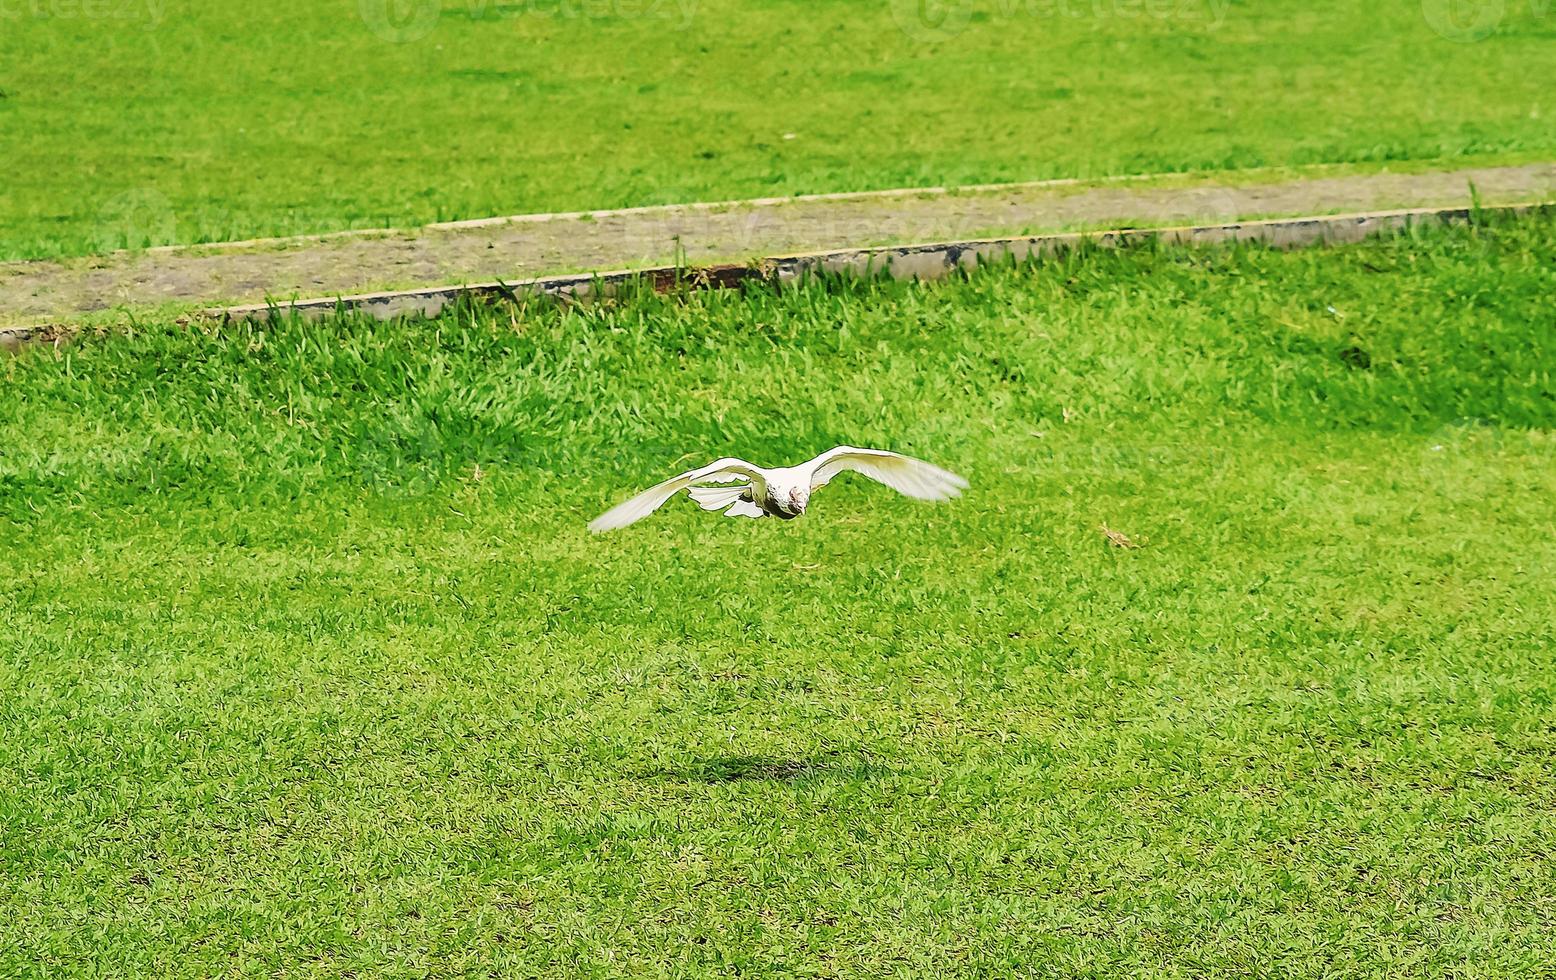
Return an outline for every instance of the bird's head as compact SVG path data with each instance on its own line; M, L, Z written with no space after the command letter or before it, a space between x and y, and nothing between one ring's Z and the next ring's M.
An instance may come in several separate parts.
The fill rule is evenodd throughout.
M809 488L802 486L790 487L787 493L779 502L780 509L786 511L789 516L797 517L803 514L808 503L810 493Z

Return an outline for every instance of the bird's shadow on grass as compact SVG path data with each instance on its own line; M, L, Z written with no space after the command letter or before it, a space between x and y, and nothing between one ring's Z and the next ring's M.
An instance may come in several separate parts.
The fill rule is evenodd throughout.
M786 758L763 755L723 755L694 759L684 765L659 768L644 774L647 778L714 785L748 782L763 782L796 785L823 782L848 782L875 778L886 774L888 770L861 757L831 754L804 758Z

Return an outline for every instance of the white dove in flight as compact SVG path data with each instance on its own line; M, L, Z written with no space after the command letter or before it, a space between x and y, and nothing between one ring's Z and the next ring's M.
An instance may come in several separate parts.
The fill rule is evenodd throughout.
M723 458L660 483L607 511L587 526L596 533L622 528L646 517L683 488L704 510L722 510L727 516L795 518L804 514L811 494L843 471L853 470L913 498L938 501L957 497L969 484L962 477L921 460L886 451L839 446L795 467L763 468L737 458Z

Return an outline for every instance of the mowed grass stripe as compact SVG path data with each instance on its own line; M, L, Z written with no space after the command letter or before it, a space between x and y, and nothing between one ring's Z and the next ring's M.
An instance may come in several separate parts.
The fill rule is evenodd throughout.
M1338 163L1380 167L1550 160L1556 156L1547 80L1552 9L1539 0L1487 5L1491 31L1447 3L1392 0L1368 4L1209 0L1133 3L966 0L950 36L924 26L937 13L909 0L783 0L766 3L510 3L361 0L106 4L40 1L8 8L0 38L0 260L82 255L124 248L391 227L500 215L860 190ZM400 32L430 14L429 33Z

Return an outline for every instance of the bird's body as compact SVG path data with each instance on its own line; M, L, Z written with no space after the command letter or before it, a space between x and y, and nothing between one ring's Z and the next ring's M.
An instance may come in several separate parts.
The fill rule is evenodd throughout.
M922 461L887 451L840 446L796 467L763 468L737 458L723 458L663 482L611 509L589 524L590 531L600 532L623 527L647 516L683 488L705 510L719 510L728 516L793 518L803 515L812 493L845 469L859 472L906 495L924 500L942 500L957 496L969 485L959 476Z

